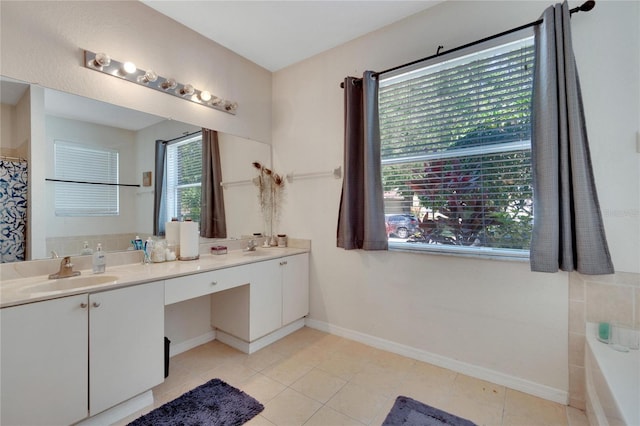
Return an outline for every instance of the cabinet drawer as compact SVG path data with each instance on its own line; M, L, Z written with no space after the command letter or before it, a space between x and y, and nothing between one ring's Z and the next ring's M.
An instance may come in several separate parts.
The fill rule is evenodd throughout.
M167 305L194 298L224 290L245 284L249 282L247 277L231 268L232 269L224 269L175 278L165 280L165 305Z

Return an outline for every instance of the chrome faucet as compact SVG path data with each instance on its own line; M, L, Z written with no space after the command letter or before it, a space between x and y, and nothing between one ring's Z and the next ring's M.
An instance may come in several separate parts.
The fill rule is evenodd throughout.
M65 256L62 260L60 264L60 268L58 272L48 276L49 279L55 279L71 277L78 276L81 274L80 271L73 271L73 266L70 256Z

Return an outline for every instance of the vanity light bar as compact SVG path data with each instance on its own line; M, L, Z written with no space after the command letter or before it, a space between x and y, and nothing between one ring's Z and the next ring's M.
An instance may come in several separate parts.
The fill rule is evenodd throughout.
M162 77L151 70L144 70L138 69L132 62L119 62L112 59L107 55L103 53L96 53L84 50L84 67L122 79L202 105L231 114L235 115L238 107L237 102L227 100L214 96L208 91L202 91L195 88L190 84L184 84L178 83L175 79Z

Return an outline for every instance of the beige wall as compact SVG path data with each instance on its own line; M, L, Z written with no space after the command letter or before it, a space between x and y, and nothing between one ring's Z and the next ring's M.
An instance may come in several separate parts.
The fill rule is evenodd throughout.
M382 344L390 342L405 352L479 376L552 399L569 392L568 341L568 274L531 273L527 263L391 252L378 253L336 249L335 237L341 182L328 178L294 182L289 187L282 219L282 232L313 240L311 279L311 319L323 327ZM273 122L274 168L304 172L331 170L343 161L343 94L338 84L348 75L360 76L365 69L381 70L435 53L438 44L450 48L538 19L546 4L538 2L478 2L450 1L273 74ZM599 2L594 11L573 17L574 43L583 88L594 167L614 264L619 271L640 272L640 224L638 212L640 187L635 137L639 127L638 2Z
M586 322L596 323L601 322L615 323L622 326L640 329L640 274L628 273L619 273L609 276L588 276L573 272L570 276L569 297L569 359L570 401L571 405L581 409L585 409L585 338Z

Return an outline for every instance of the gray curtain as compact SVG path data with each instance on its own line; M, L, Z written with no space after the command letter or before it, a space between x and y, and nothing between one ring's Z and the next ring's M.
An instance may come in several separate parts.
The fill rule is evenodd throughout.
M166 182L165 177L166 149L166 142L161 140L156 140L155 157L155 171L154 194L154 235L160 236L165 234L165 224L167 220L166 215L166 202L164 194L164 190Z
M352 77L347 77L344 82L345 118L344 162L344 174L337 230L337 246L345 249L388 250L388 245L384 217L383 190L382 191L380 140L378 109L378 82L372 71L366 71L361 82Z
M202 179L202 204L201 213L200 236L208 238L225 238L227 237L223 190L221 185L222 179L219 144L217 131L202 128L202 162L203 166Z
M565 1L562 5L558 4L545 10L542 24L535 29L535 42L536 46L533 97L532 126L532 151L535 215L530 254L531 270L543 272L570 271L576 270L583 274L611 274L614 270L606 240L592 169L580 87L571 39L569 7Z

